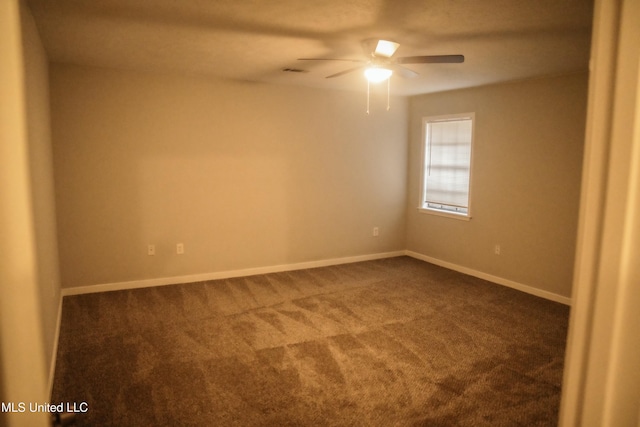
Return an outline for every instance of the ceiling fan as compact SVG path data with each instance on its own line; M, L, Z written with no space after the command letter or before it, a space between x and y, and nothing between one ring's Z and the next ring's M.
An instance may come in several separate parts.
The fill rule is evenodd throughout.
M385 40L369 39L361 43L367 59L314 58L300 58L297 60L316 61L344 61L362 64L325 77L328 78L335 78L356 71L364 69L367 80L372 83L384 81L390 77L393 72L403 77L408 78L416 77L418 73L402 65L409 64L450 63L460 63L464 62L464 55L431 55L400 57L394 58L392 57L400 45L394 42Z

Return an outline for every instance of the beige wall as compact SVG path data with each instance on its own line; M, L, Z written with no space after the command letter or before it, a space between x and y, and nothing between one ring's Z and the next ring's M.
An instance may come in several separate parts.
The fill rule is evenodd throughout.
M565 76L512 83L413 97L410 104L410 154L407 219L407 249L433 258L570 298L576 233L587 95L587 74ZM471 205L473 219L464 221L431 215L418 212L421 141L421 121L424 116L476 112ZM494 255L495 244L501 245L501 255Z
M57 244L55 202L53 176L53 162L51 140L48 75L48 61L32 16L27 8L23 8L22 19L22 28L25 64L25 76L27 119L27 133L29 145L29 165L33 210L33 220L37 267L37 277L42 320L46 362L46 367L49 371L54 354L57 322L60 306L60 281Z
M391 112L386 112L384 95L372 98L372 115L366 116L366 94L148 74L62 65L51 65L51 92L58 226L63 287L68 287L207 273L377 253L404 249L408 103L405 98L393 98ZM185 255L175 255L177 242L185 244ZM156 256L147 256L147 244L156 244ZM372 227L380 227L380 237L372 237Z
M34 198L36 185L29 173L32 166L31 152L36 139L31 131L33 99L26 92L26 85L30 80L25 77L25 63L30 63L35 35L29 16L21 16L20 3L15 0L0 1L0 91L2 98L0 105L0 216L0 270L0 402L41 402L47 400L47 351L46 347L52 340L43 326L46 320L43 315L48 309L42 309L41 304L50 304L45 298L40 298L41 292L39 277L40 264L36 246L40 240L37 236ZM47 413L0 413L0 425L15 426L43 426L48 424Z
M585 148L573 298L566 355L560 422L560 427L611 427L640 425L640 371L637 364L640 359L640 310L640 192L640 43L640 3L636 0L597 0L595 4Z
M138 73L52 64L51 77L58 225L63 286L68 287L190 275L386 252L405 249L569 298L570 294L575 241L586 102L586 73L413 97L408 104L402 98L392 99L392 111L384 113L385 99L374 97L372 115L366 116L363 94ZM418 213L419 161L422 116L474 111L476 115L472 220L467 222ZM185 243L185 255L175 255L175 244ZM156 256L146 255L147 244L156 244ZM372 227L380 226L380 238L371 237ZM493 255L494 244L501 244L501 256Z

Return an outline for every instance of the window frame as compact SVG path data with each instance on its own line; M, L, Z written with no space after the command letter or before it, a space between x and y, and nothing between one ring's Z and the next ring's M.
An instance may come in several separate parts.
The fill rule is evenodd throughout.
M422 124L421 154L420 159L421 164L420 171L420 190L418 211L422 213L469 221L472 217L471 212L472 200L472 184L474 151L475 129L475 112L461 113L423 117ZM466 213L457 212L434 208L426 206L425 198L426 194L426 157L428 148L427 133L427 127L429 123L460 120L461 119L471 119L471 134L469 164L469 176L467 209Z

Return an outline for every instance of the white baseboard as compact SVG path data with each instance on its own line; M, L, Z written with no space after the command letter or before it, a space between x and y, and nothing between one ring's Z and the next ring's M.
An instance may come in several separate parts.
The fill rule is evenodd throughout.
M179 276L100 284L62 289L62 296L151 287L240 277L329 266L380 259L405 255L443 267L486 280L546 299L567 305L571 305L571 299L567 297L510 280L479 271L408 250L330 259L289 264L234 270ZM60 318L61 308L58 313Z
M405 250L405 255L434 264L446 268L502 285L530 294L563 304L571 306L571 298L540 289L486 273L445 261L418 253L410 250Z
M405 250L398 251L321 260L289 264L261 267L208 273L171 277L138 280L132 281L100 284L62 289L62 295L64 296L111 291L179 284L231 278L296 270L329 266L387 258L405 255Z

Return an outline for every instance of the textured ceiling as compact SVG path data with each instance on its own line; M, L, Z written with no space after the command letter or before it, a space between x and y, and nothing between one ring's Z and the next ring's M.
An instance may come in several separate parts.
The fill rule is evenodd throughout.
M592 0L315 0L28 0L51 61L116 68L201 74L232 79L337 89L366 90L366 84L361 73L357 72L330 79L324 77L349 68L354 64L332 61L296 61L301 57L364 59L361 42L369 38L386 39L401 43L396 56L459 54L466 56L464 64L425 64L406 66L421 74L412 80L393 76L391 86L392 94L411 95L584 70L588 69L592 13ZM304 69L304 73L282 72L283 68Z

